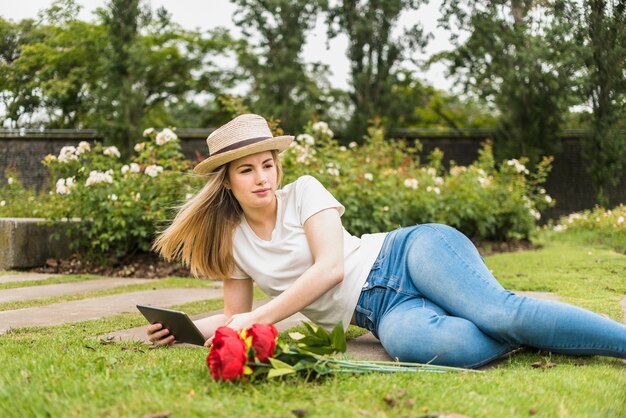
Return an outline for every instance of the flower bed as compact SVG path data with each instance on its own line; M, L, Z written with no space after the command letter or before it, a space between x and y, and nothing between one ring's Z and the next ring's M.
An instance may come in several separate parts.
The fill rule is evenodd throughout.
M286 174L285 184L306 173L317 177L347 207L343 219L345 227L355 235L383 231L417 223L438 222L454 226L469 236L481 240L516 240L528 238L543 210L555 203L542 187L550 168L551 160L546 158L531 172L525 165L524 159L495 162L489 143L484 145L476 162L468 166L453 165L448 169L443 166L441 152L434 150L423 163L417 155L419 142L412 148L402 141L386 140L380 128L372 127L363 145L352 143L343 147L333 137L333 133L324 122L310 123L282 156ZM172 129L157 131L151 128L144 131L144 139L135 145L133 156L126 162L120 160L120 152L116 148L82 142L76 146L64 147L57 156L49 155L43 160L50 172L53 189L40 195L22 187L16 177L8 176L9 181L0 188L0 216L39 216L55 221L78 218L83 221L68 225L67 234L72 250L80 253L81 259L111 264L137 252L149 252L156 231L163 228L176 209L203 185L203 177L190 175L191 164L181 153L179 140Z
M584 243L608 245L616 250L616 251L626 253L626 205L621 204L611 209L607 209L599 206L591 210L587 210L570 214L570 215L560 218L558 222L554 224L549 224L546 228L551 231L551 235L556 239L571 240Z

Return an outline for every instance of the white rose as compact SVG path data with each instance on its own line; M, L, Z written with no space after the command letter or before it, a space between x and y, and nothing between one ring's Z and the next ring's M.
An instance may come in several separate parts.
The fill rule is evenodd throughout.
M144 173L149 176L154 178L155 177L160 173L163 171L163 167L158 165L149 165L151 166L147 166L144 170Z
M78 155L76 155L76 148L73 146L64 146L61 150L58 157L58 161L62 163L65 163L72 160L76 160L78 159Z
M78 146L76 152L76 154L80 155L81 154L90 151L90 145L89 143L85 141L81 141Z
M56 185L56 193L62 195L68 194L70 192L69 188L65 183L65 179L62 178L57 180Z
M333 176L339 176L340 174L340 173L339 169L335 168L328 168L327 171L327 173Z
M111 146L104 149L103 152L104 155L112 157L119 158L121 155L117 147L113 146Z
M166 128L157 134L155 141L157 145L164 145L164 144L173 140L177 138L176 134L171 130Z
M146 129L143 132L143 136L146 137L147 137L152 134L155 130L155 129L151 127Z
M328 125L326 122L320 121L315 123L312 126L312 130L316 132L319 132L324 131L328 129Z
M365 179L369 181L373 181L373 174L371 173L365 173L364 176Z
M413 189L417 189L419 184L418 180L413 178L409 178L411 179L405 179L404 182L405 187Z
M311 146L315 144L315 139L310 135L305 133L305 134L298 135L296 138L296 141L304 143Z
M112 170L108 170L104 172L95 171L95 170L90 172L88 179L86 181L86 186L90 186L93 184L102 183L100 182L113 183Z

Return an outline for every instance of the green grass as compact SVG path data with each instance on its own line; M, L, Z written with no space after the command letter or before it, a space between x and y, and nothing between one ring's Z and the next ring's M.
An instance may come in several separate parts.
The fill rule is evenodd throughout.
M293 417L295 409L309 417L416 417L445 412L475 417L529 417L533 411L536 417L626 417L626 369L622 360L598 357L585 358L554 355L548 360L558 364L553 368L532 368L532 362L546 361L545 353L525 349L486 372L456 374L414 373L387 375L375 374L355 376L344 375L306 383L298 378L256 383L252 385L215 383L209 378L205 364L206 348L151 349L139 343L103 343L94 337L116 330L142 325L146 321L138 314L125 314L99 320L53 327L21 328L0 337L0 417L52 416L75 417L110 416L139 416L161 412L171 412L173 417L197 416L228 417ZM488 265L506 286L521 290L540 290L556 292L564 299L621 320L623 316L618 303L626 294L625 272L626 256L604 248L589 248L572 243L546 242L543 250L496 255L487 258ZM190 303L176 307L192 314L221 308L221 300ZM350 336L358 336L359 330L350 328Z
M605 314L619 321L623 320L623 313L618 302L626 296L626 256L603 247L591 247L562 242L545 243L544 249L537 251L528 251L511 254L499 254L487 258L487 264L494 274L507 289L545 291L557 293L562 301L572 303L594 311Z

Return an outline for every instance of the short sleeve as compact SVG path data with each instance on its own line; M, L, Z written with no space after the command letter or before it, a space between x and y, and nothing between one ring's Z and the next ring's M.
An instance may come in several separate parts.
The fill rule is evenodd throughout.
M251 277L241 269L241 267L235 261L235 265L232 273L230 278L233 279L243 280L244 279L250 279Z
M315 178L309 175L298 178L296 191L297 195L296 200L301 224L304 225L305 221L313 215L323 210L331 208L336 208L341 216L345 211L344 206L336 200L332 194Z

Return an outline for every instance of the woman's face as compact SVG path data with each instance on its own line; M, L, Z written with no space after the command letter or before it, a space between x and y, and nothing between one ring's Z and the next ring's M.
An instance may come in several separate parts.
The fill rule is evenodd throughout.
M275 198L275 193L277 185L277 169L271 151L265 151L240 158L231 162L228 167L228 175L224 186L230 189L244 211L252 210L264 207L273 203Z

